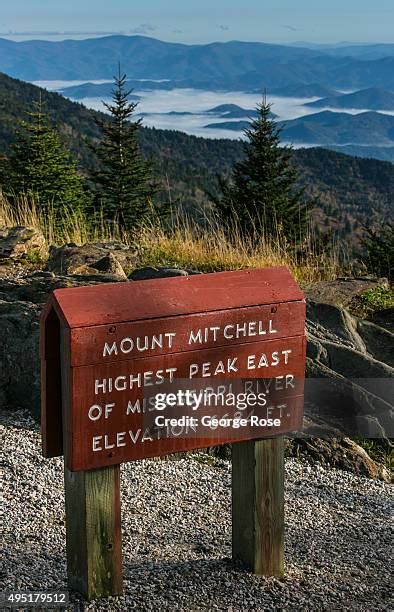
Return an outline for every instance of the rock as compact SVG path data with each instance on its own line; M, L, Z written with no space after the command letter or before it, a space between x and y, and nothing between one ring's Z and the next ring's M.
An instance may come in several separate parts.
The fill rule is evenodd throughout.
M51 279L55 278L55 274L54 273L49 271L38 270L34 272L33 271L30 275L30 278Z
M35 228L23 226L17 226L10 228L2 228L0 235L0 259L8 259L6 258L16 259L25 258L31 256L37 257L43 259L47 257L48 253L46 242L42 233Z
M40 399L40 366L38 350L39 332L39 326L38 319L40 310L39 305L23 301L7 302L0 299L0 409L10 409L25 408L36 417L39 413Z
M63 275L76 274L91 274L104 272L108 272L126 279L126 277L123 266L128 270L136 261L136 255L135 251L119 243L108 243L87 244L81 247L72 243L59 247L51 246L46 269L55 273Z
M99 260L106 254L103 249L98 248L90 244L79 247L72 243L60 247L52 246L50 247L49 256L46 267L47 270L62 275L72 274L82 266L89 266Z
M287 454L291 456L304 457L317 461L322 464L337 468L354 473L360 476L366 476L370 478L382 480L389 483L391 479L389 472L385 467L376 463L361 446L352 440L345 437L346 438L326 440L317 438L300 439L289 441L287 448Z
M113 274L117 276L123 277L126 281L127 277L121 265L114 255L110 251L107 255L94 264L94 268L100 272L104 272Z
M381 310L374 313L369 317L370 321L391 332L394 333L394 308L388 308Z
M36 271L21 278L11 279L0 279L0 299L9 302L29 302L37 304L44 304L46 301L51 291L61 288L74 287L96 284L100 284L106 282L122 282L120 278L111 274L77 275L62 276L46 271Z
M93 243L95 247L101 248L105 250L107 254L112 254L121 265L123 269L128 273L138 265L139 256L137 248L132 248L120 242L116 241L101 241Z
M172 267L147 267L135 270L129 275L129 279L134 281L141 280L146 280L158 278L168 277L183 276L187 276L188 272L184 270Z
M394 367L394 333L391 331L372 322L363 320L357 320L357 332L362 338L367 351L376 359Z
M306 326L308 343L307 356L307 379L305 389L305 413L308 419L304 430L306 434L327 436L340 435L386 438L392 437L394 382L394 371L390 357L392 352L393 336L390 332L374 324L359 320L344 309L331 305L308 301Z
M352 300L371 288L382 287L389 288L388 280L384 278L379 279L372 277L360 277L358 278L341 278L331 281L325 281L317 282L309 286L305 291L306 297L315 302L344 307L349 306Z
M82 265L75 267L72 268L72 272L70 272L70 275L77 276L87 276L96 275L99 273L98 272L95 268L91 267L86 264L82 264Z
M40 369L39 346L39 316L43 305L46 301L50 292L55 289L69 287L75 287L104 282L115 282L121 280L119 276L107 274L88 276L57 276L53 273L48 271L36 271L21 278L13 279L0 279L0 409L9 410L24 408L37 418L40 411Z
M127 277L106 273L98 273L98 271L94 269L85 268L85 272L81 270L81 274L76 274L65 277L72 281L76 281L78 285L85 285L107 283L123 282Z
M307 303L307 315L308 329L312 335L323 340L327 340L365 351L365 346L361 338L356 331L356 320L344 309L330 304L315 302L308 298Z

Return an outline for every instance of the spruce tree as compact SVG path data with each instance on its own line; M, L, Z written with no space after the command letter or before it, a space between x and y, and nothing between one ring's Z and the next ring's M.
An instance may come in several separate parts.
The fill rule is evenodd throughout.
M373 274L386 277L391 281L393 280L394 262L394 225L387 221L386 224L381 226L377 229L366 228L366 233L362 241L362 245L366 259L368 268Z
M280 146L281 129L277 127L271 113L271 105L264 99L257 107L258 116L251 123L250 128L245 131L247 139L244 145L245 158L235 164L229 181L220 180L221 196L214 198L216 206L227 226L235 222L243 235L257 240L263 232L267 237L271 235L283 235L292 243L300 242L305 233L311 204L303 200L303 191L296 188L297 172L291 161L292 151L291 147Z
M94 177L97 188L97 193L105 218L111 221L117 221L122 228L128 230L135 229L148 217L152 210L152 199L154 192L151 174L151 165L143 158L139 148L138 139L138 130L142 120L130 121L138 103L128 100L132 90L126 90L126 75L121 75L119 67L119 74L114 79L115 86L112 92L112 103L104 103L110 115L108 120L95 119L102 132L102 140L94 148L99 161L99 168Z
M45 214L51 207L57 216L61 224L61 212L66 206L74 212L83 208L86 198L83 186L83 181L70 154L63 146L57 133L53 128L41 97L34 103L32 110L27 113L29 120L21 122L11 154L7 162L7 170L3 179L3 190L11 197L23 194L33 197L39 210Z

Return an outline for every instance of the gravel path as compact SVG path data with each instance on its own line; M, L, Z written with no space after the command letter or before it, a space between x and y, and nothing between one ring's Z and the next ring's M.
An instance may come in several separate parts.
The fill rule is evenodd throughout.
M286 461L286 578L281 580L256 577L231 563L231 464L202 454L184 459L160 461L147 460L122 466L122 494L124 597L85 604L72 595L73 610L183 610L363 610L392 610L394 606L390 591L390 571L391 537L389 524L392 507L391 486L355 476L345 472L314 466L292 459ZM23 412L3 417L2 433L5 462L5 534L0 589L57 590L66 588L65 540L62 459L44 460L40 454L40 438L36 427Z

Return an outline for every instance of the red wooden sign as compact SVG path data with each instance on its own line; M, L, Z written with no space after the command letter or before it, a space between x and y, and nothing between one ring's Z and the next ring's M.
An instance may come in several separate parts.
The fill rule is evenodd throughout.
M56 290L48 301L41 320L42 402L43 455L50 457L64 453L70 470L88 470L132 460L241 440L269 437L300 429L303 415L303 389L306 345L304 333L305 305L303 294L286 268L266 269L199 275Z

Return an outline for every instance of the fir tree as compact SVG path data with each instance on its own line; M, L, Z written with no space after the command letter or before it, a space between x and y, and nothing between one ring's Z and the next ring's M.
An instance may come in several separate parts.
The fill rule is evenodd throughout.
M385 225L381 225L378 229L374 230L370 228L366 228L366 234L362 241L362 245L366 258L368 268L373 274L386 277L391 281L393 280L394 260L394 225L388 221Z
M28 114L28 120L21 122L11 154L7 161L6 170L3 177L3 190L11 197L23 194L33 197L40 211L46 214L49 208L53 209L60 222L62 210L67 206L74 212L83 208L86 199L82 178L79 174L75 163L68 152L62 145L58 135L52 126L41 97L33 104L33 108Z
M268 236L283 233L290 242L298 242L303 238L307 226L308 216L311 205L303 200L303 191L296 188L297 172L291 161L292 148L280 146L280 129L276 126L271 114L270 104L264 99L257 107L258 115L245 132L247 140L244 146L245 158L235 163L229 183L219 178L222 195L214 200L218 210L227 224L236 223L243 234L256 239L263 233Z
M99 169L94 176L95 182L98 188L97 194L101 202L104 217L112 221L117 221L123 229L135 229L152 212L152 199L154 192L151 174L151 165L145 161L140 151L138 141L138 130L142 120L130 121L138 103L129 101L130 91L126 90L126 75L121 76L119 68L119 74L114 78L115 86L112 93L112 103L104 103L111 116L108 120L95 119L102 132L102 141L94 147L99 161Z

